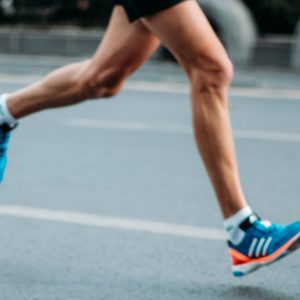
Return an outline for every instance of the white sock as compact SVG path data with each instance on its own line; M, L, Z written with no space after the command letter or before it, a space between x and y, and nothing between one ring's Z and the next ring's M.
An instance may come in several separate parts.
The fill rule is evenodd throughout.
M247 218L251 215L253 215L253 210L248 206L246 206L235 214L224 221L224 226L228 234L228 238L232 243L236 245L240 243L243 239L245 235L245 232L239 228L239 225ZM253 217L257 219L255 216Z
M9 125L10 127L14 127L18 122L12 115L8 109L7 104L7 99L9 95L10 94L2 94L0 97L0 125L4 124L5 123Z

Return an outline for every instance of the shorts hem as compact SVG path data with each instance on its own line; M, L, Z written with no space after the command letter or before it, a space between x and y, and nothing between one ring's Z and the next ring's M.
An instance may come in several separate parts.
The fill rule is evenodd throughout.
M123 6L125 10L129 20L131 23L145 17L149 17L176 5L183 2L188 1L186 0L161 0L152 6L148 8L139 9L135 7L134 8L130 7L127 5L122 3L122 0L116 0L115 3Z

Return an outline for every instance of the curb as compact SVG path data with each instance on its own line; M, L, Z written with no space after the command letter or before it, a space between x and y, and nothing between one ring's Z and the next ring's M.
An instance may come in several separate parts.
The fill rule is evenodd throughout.
M64 29L59 28L51 29L42 29L38 30L30 28L23 27L21 28L0 28L0 53L11 54L49 55L68 56L91 56L95 51L104 34L104 31L73 29L74 28Z
M15 28L2 27L0 30L0 54L32 55L51 56L76 57L90 57L96 50L104 35L104 30L88 30L71 27L72 28L58 27L46 29L38 29L30 27L13 27ZM300 71L300 21L298 27L298 35L296 43L296 38L291 37L278 40L273 38L258 39L256 46L252 52L252 58L248 64L242 63L235 61L237 66L243 66L248 65L266 67L276 67ZM171 58L167 57L161 47L151 58L151 60L168 60Z
M253 52L253 58L252 63L254 66L269 67L288 68L292 68L293 64L292 59L293 51L295 43L295 38L292 36L271 36L259 39L258 40L256 46Z

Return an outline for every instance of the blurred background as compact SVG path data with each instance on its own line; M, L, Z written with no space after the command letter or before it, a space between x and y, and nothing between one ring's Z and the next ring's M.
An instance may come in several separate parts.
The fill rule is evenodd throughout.
M197 152L192 132L188 80L165 48L161 47L126 83L122 92L111 101L90 101L64 109L52 110L22 120L12 136L6 180L0 188L0 299L7 300L62 300L202 300L299 300L300 257L298 253L254 276L246 277L246 281L232 279L220 212L204 168ZM283 224L299 219L300 135L300 0L198 0L235 64L235 76L230 92L230 110L243 186L249 202L262 217ZM112 0L0 0L0 93L15 91L42 78L54 69L86 58L93 54L104 34L112 9ZM171 228L171 234L166 234L165 228Z
M245 65L256 65L300 68L296 53L298 51L297 36L300 30L297 30L297 25L300 14L300 0L232 0L226 1L214 0L199 0L210 21L225 45L236 64ZM16 31L27 28L27 33L30 28L45 30L50 29L53 36L53 28L59 34L68 27L69 31L65 34L67 39L70 34L70 28L84 29L86 37L89 41L90 48L87 46L83 49L70 53L66 52L65 46L58 47L60 52L55 49L49 49L49 53L73 55L91 52L95 45L91 41L96 37L93 30L100 30L106 28L112 9L112 0L71 0L67 1L55 0L0 0L0 22L2 29L2 38L9 39L5 34L5 29L10 28L10 36L14 27ZM23 49L1 45L0 52L30 52L27 48ZM165 59L170 58L169 53L162 48L159 56ZM42 54L46 54L44 49L40 49ZM35 48L34 53L40 50Z

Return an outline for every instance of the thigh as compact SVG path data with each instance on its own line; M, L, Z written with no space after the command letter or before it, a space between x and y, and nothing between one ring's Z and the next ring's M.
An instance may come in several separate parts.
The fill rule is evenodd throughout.
M196 64L209 68L211 60L221 60L227 57L226 51L213 30L203 12L195 0L188 0L180 3L158 13L152 16L142 18L142 21L162 42L175 56L185 69Z
M156 50L160 43L158 39L140 20L133 23L130 23L126 14L122 6L116 5L113 12L108 28L100 45L89 64L89 69L97 73L103 72L106 70L120 70L120 72L131 73L137 68Z

